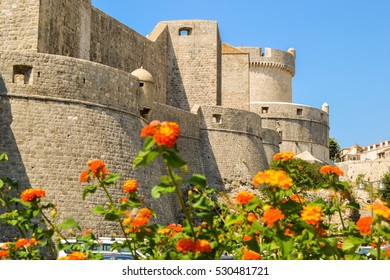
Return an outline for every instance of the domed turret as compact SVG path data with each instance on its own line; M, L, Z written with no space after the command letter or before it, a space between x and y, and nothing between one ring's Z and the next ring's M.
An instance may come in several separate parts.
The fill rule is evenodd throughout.
M134 70L131 74L139 79L139 87L137 92L137 96L140 113L143 116L149 113L153 106L154 101L154 97L156 90L154 79L152 75L146 70L141 67L141 68Z

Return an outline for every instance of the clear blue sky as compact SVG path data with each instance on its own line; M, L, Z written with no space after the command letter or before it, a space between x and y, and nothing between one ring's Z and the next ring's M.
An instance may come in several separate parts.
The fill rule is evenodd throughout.
M380 0L249 0L232 1L228 0L199 0L195 1L175 0L145 0L141 1L125 0L92 0L93 5L143 35L150 33L159 21L168 20L190 19L217 20L223 42L236 46L268 47L286 50L292 46L297 51L296 74L293 80L293 102L320 108L325 101L330 105L330 136L336 138L342 148L349 147L356 143L363 146L385 140L390 140L390 115L388 111L390 107L390 0Z

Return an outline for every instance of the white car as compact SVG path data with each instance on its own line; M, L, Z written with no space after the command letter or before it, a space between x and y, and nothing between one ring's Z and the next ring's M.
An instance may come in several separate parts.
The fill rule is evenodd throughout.
M125 240L125 238L115 238L101 237L96 241L96 245L91 248L92 253L101 253L104 259L133 259L131 252L128 248L117 250L112 250L112 245L117 242L118 243L123 243ZM69 250L64 250L66 251L61 250L58 255L58 258L64 257L70 254L72 252ZM138 257L143 259L147 258L140 250L136 250ZM66 241L71 244L75 244L78 240L72 239ZM61 240L61 243L65 244L66 242L65 240ZM106 257L110 254L112 254L110 258ZM122 258L118 257L122 254Z

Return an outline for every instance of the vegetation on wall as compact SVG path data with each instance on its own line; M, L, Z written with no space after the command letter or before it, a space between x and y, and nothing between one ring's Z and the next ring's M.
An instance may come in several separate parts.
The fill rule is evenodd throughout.
M390 204L390 170L382 177L382 181L384 188L383 190L380 190L380 194L383 201L388 202L386 203Z
M336 162L340 161L340 155L341 157L340 151L340 147L337 141L334 137L330 137L329 140L329 157L332 161Z

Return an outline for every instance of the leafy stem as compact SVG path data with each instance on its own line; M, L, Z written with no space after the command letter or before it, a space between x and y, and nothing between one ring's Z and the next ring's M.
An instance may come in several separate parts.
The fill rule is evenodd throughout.
M174 176L172 168L168 162L166 161L165 160L168 171L170 177L175 188L175 191L181 206L184 213L188 221L193 235L195 240L196 240L196 237L192 221L191 217L189 213L186 208L183 197L182 196L180 191L179 186L176 181Z

